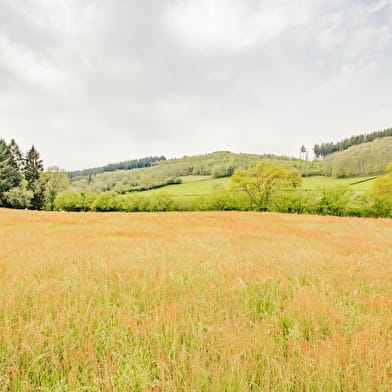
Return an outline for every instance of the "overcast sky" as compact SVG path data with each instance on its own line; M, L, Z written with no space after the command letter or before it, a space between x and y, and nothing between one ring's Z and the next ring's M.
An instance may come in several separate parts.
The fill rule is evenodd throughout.
M66 0L0 0L0 137L17 140L24 150L35 143L47 166L55 164L66 169L85 168L137 157L160 154L172 157L223 150L245 152L299 155L299 147L304 143L310 150L315 142L337 140L358 133L392 127L392 0Z

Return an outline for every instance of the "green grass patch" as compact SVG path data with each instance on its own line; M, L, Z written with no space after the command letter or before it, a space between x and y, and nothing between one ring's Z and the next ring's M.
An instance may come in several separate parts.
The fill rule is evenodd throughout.
M317 176L313 177L307 177L303 178L302 189L327 189L342 186L347 186L353 189L360 191L366 191L370 190L374 182L377 177L371 176L367 177L363 177L347 178L339 179L334 177Z
M183 183L171 185L149 191L142 192L146 195L164 191L173 196L193 196L207 194L209 193L219 186L228 186L232 183L230 177L212 179L208 176L186 176L182 177ZM374 182L377 177L372 176L366 177L361 177L338 179L339 178L320 176L313 177L303 177L302 189L328 189L342 186L346 186L359 191L366 191L370 190Z
M207 194L214 190L216 187L229 185L232 180L228 177L224 178L210 179L204 179L200 181L186 182L182 184L169 185L164 187L148 191L142 193L146 195L164 191L174 196L187 196L200 195Z

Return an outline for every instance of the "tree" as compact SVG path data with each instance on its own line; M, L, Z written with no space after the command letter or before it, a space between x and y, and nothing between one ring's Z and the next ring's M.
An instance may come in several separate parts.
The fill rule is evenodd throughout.
M50 167L47 171L40 174L40 180L44 187L44 191L45 209L52 211L55 209L55 200L57 195L61 192L69 188L69 180L66 172L61 170L57 167Z
M19 209L29 208L31 205L31 200L33 197L33 192L27 189L27 181L23 179L20 185L12 188L4 194L8 206Z
M323 158L328 155L338 151L340 152L345 150L352 146L373 141L380 138L392 136L392 127L381 131L377 131L365 134L357 135L342 140L336 143L323 143L320 145L316 144L313 149L315 154L316 158L322 157Z
M12 163L17 169L20 173L22 172L24 163L23 155L18 145L14 139L13 138L8 146L12 157Z
M154 178L150 175L146 174L142 176L140 180L140 185L142 188L143 189L148 190L152 188L154 184Z
M44 187L40 179L40 174L43 170L43 164L39 153L33 145L30 150L26 154L24 162L23 170L24 176L27 182L27 188L33 192L33 198L31 202L31 207L38 210L42 209L44 202Z
M11 151L3 139L0 139L0 205L7 205L4 193L14 187L18 186L21 180L21 176L17 169L13 163Z
M303 144L300 149L300 159L303 160L304 160L307 153L307 150L305 146Z
M392 214L392 162L390 162L386 169L387 174L381 177L376 180L373 186L373 193L376 199L383 203L386 207L390 208Z
M272 195L276 192L282 189L296 187L300 185L302 180L300 174L297 170L288 170L281 166L268 166L263 162L262 162L247 170L236 170L231 179L238 188L246 192L246 193L255 205L257 209L265 211L268 210L268 206Z

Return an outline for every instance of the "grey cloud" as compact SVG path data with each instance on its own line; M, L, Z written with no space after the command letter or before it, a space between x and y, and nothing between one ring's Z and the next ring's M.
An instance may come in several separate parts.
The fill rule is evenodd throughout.
M153 154L173 156L224 149L239 151L297 154L298 145L305 143L310 147L316 142L344 137L354 133L390 126L391 77L390 66L392 59L392 9L390 1L301 0L295 3L284 0L247 1L223 0L161 0L106 1L102 0L54 2L28 0L22 3L3 0L0 4L0 128L3 137L14 137L24 146L36 143L48 165L56 164L69 169Z

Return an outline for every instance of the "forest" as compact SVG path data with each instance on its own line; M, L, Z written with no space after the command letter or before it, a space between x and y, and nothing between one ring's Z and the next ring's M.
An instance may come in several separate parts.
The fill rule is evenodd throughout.
M392 217L392 165L392 137L387 137L333 154L322 161L309 161L273 155L237 154L225 151L170 160L162 159L140 161L153 166L93 174L86 170L85 175L73 178L55 166L45 170L38 150L33 146L24 154L14 139L9 144L0 139L0 206L20 209L78 211L122 211L126 212L149 211L200 211L223 210L260 211L346 216ZM303 177L324 174L339 177L351 177L358 175L380 174L369 191L359 191L343 186L328 188L321 186L315 189L306 189L301 186ZM216 187L206 194L187 196L173 195L165 191L151 193L150 190L170 184L179 184L185 180L217 178L228 177L230 181Z
M123 161L116 163L108 164L103 166L87 169L72 171L67 172L70 179L81 177L91 177L100 173L106 172L110 172L124 170L129 170L139 168L151 167L155 163L161 161L166 160L166 157L162 156L154 156L142 158Z
M389 137L392 136L392 127L384 130L352 136L350 138L346 138L340 141L335 143L331 142L324 142L320 144L316 144L313 148L314 153L316 158L325 158L326 156L334 153L343 151L353 146L358 145L365 143L371 142L379 138Z

